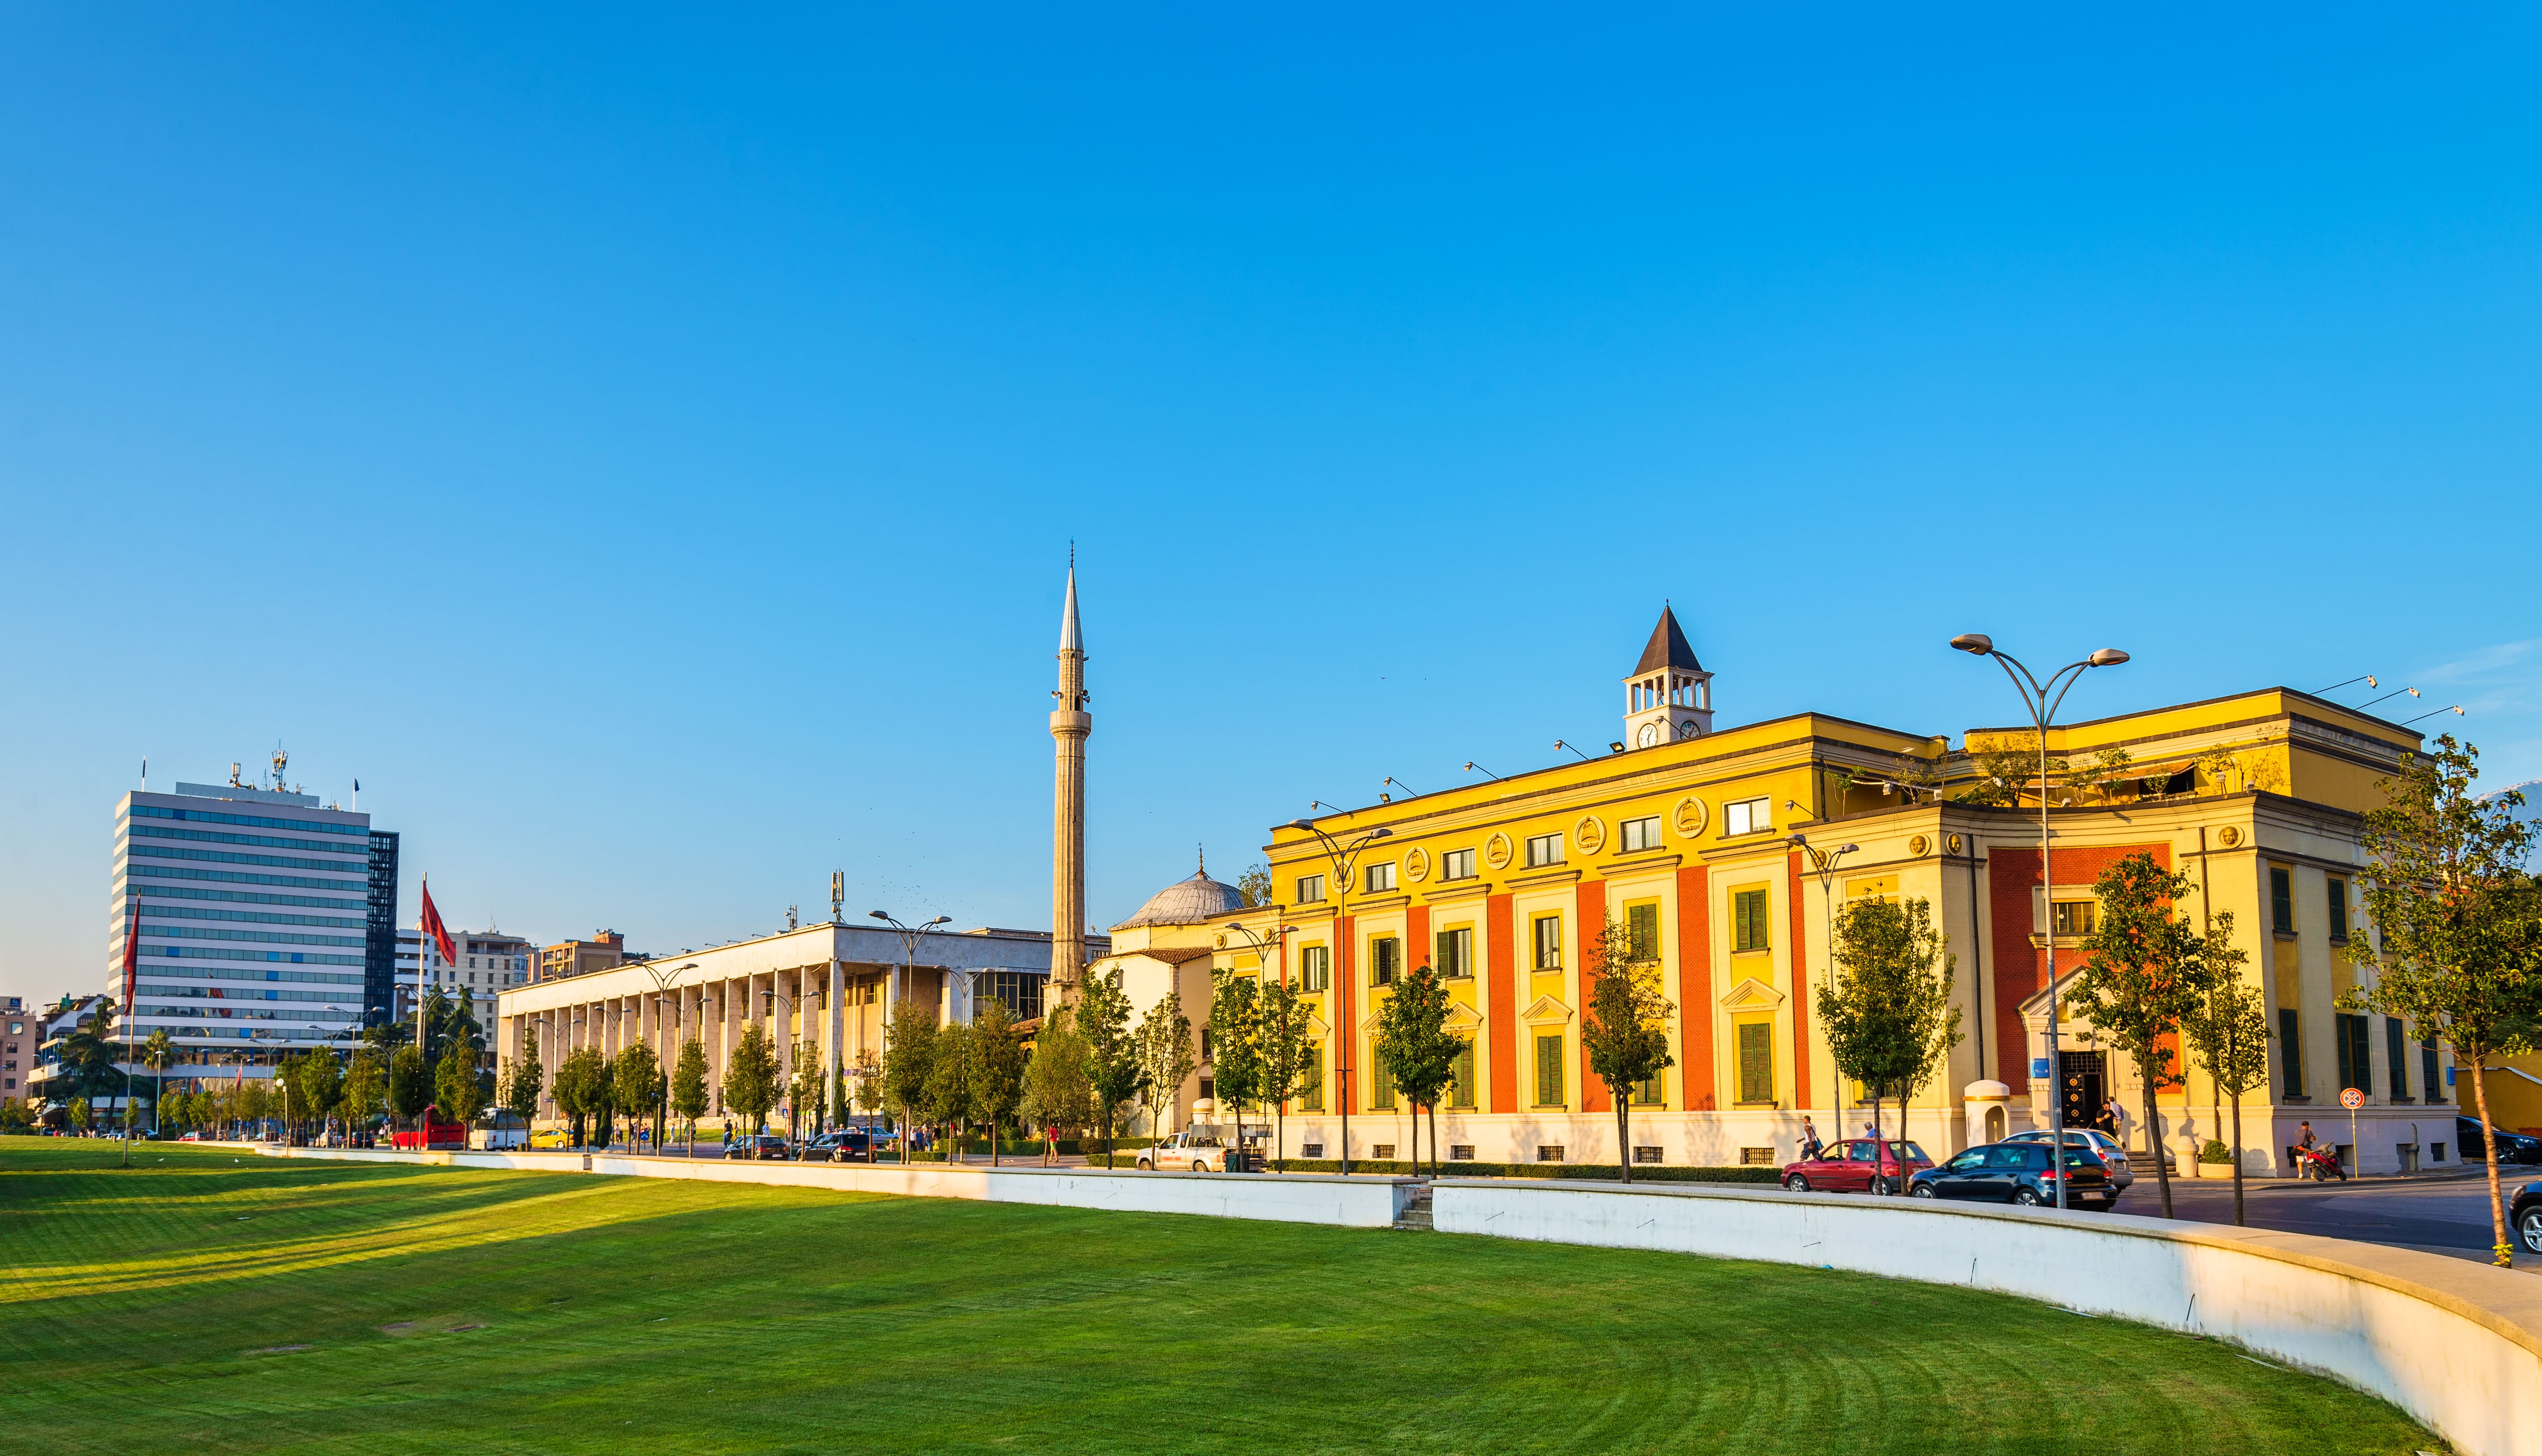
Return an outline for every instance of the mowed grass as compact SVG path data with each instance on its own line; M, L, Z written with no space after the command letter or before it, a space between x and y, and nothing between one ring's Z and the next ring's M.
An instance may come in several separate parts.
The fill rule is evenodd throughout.
M902 1451L1539 1451L2398 1453L2441 1447L2388 1405L2210 1343L1983 1293L1775 1266L1420 1234L635 1180L280 1160L177 1146L148 1147L128 1173L102 1142L0 1138L0 1359L11 1388L0 1450L58 1452Z

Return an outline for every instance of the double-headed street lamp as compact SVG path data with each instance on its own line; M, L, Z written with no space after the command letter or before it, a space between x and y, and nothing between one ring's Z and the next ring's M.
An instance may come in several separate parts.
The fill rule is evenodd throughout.
M1345 942L1348 895L1359 856L1370 844L1390 837L1390 829L1379 826L1343 843L1308 820L1301 817L1285 827L1312 834L1324 846L1332 869L1336 906L1333 931L1339 949L1346 951L1351 947ZM1347 1177L1351 1170L1348 1125L1350 1104L1355 1093L1348 1056L1355 1044L1355 1029L1347 1024L1349 1017L1337 1015L1333 1023L1338 1054L1335 1067L1340 1083L1340 1172ZM1336 1010L1341 997L1335 992Z
M2052 1079L2052 1167L2058 1175L2056 1180L2056 1206L2067 1208L2067 1180L2064 1176L2064 1082L2059 1050L2059 985L2054 958L2054 914L2051 846L2048 735L2056 712L2065 694L2086 669L2125 664L2131 655L2117 648L2104 648L2057 670L2044 684L2014 657L1995 649L1987 634L1965 633L1950 639L1950 647L1996 660L2023 697L2037 728L2040 754L2041 900L2042 932L2033 936L2049 990L2049 1016L2045 1040ZM2152 1155L2163 1156L2158 1127L2146 1129Z
M1833 992L1832 910L1832 885L1837 859L1858 851L1858 844L1848 843L1824 852L1809 843L1805 835L1796 833L1789 836L1787 842L1807 856L1822 887L1825 949L1824 982L1832 996ZM1833 1130L1838 1137L1844 1135L1844 1113L1841 1095L1841 1072L1831 1056L1831 1109L1836 1121Z
M1265 970L1268 970L1268 953L1275 946L1282 950L1281 982L1286 984L1285 940L1288 935L1296 932L1297 927L1285 924L1276 924L1271 939L1262 938L1240 922L1231 922L1227 928L1232 932L1242 936ZM1270 910L1276 922L1281 906L1267 904L1256 908ZM1279 1100L1285 1102L1287 1093L1285 1087ZM1274 1149L1284 1159L1285 1149ZM1237 1150L1240 1159L1243 1151L1240 1146Z

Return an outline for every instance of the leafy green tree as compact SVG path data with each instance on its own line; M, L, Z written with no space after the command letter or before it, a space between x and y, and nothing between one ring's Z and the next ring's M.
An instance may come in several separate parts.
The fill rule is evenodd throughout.
M961 1138L975 1116L970 1069L973 1039L971 1028L955 1023L936 1028L933 1061L926 1089L926 1107L929 1118L945 1132L945 1159L949 1162L961 1162Z
M1022 1113L1032 1126L1044 1128L1083 1128L1090 1125L1093 1110L1085 1045L1075 1028L1075 1008L1062 1004L1046 1013L1026 1066ZM1056 1142L1046 1142L1045 1158L1057 1155Z
M503 1107L520 1119L525 1128L535 1119L545 1088L545 1067L539 1054L537 1027L533 1025L523 1028L520 1056L505 1060L498 1099Z
M2239 970L2247 955L2232 944L2233 918L2228 910L2209 914L2205 955L2206 970L2198 1003L2182 1022L2182 1039L2210 1076L2220 1097L2230 1101L2231 1142L2236 1226L2245 1224L2242 1155L2241 1100L2248 1092L2264 1084L2268 1075L2268 1041L2272 1036L2263 989L2242 980Z
M478 1073L479 1052L475 1043L463 1038L448 1038L435 1076L435 1099L443 1119L465 1127L472 1126L485 1104Z
M635 1039L623 1048L616 1059L611 1080L617 1101L629 1113L631 1125L656 1121L660 1112L662 1077L658 1057L649 1043Z
M1260 989L1256 1044L1261 1082L1260 1097L1272 1106L1275 1123L1274 1170L1285 1171L1285 1103L1304 1094L1311 1063L1309 1040L1312 1006L1290 983L1266 983Z
M722 1103L748 1121L754 1134L764 1132L767 1115L779 1100L782 1077L772 1041L766 1028L756 1021L746 1026L721 1081Z
M860 1051L857 1060L847 1073L853 1090L853 1106L867 1115L869 1134L872 1115L887 1105L881 1060L870 1051Z
M349 1129L366 1129L379 1111L387 1089L387 1072L382 1055L372 1047L364 1046L354 1052L344 1078L341 1100Z
M1161 1138L1171 1130L1164 1122L1176 1110L1180 1088L1197 1066L1190 1022L1181 1009L1178 991L1171 983L1141 1019L1136 1035L1141 1081L1150 1106L1152 1135Z
M1887 1093L1904 1090L1930 1054L1934 1006L1947 1001L1952 964L1931 924L1928 905L1921 900L1904 904L1880 898L1845 903L1834 918L1833 984L1817 986L1815 999L1832 1061L1841 1072L1861 1082L1872 1096L1874 1142L1887 1145L1880 1113ZM1890 1191L1886 1176L1875 1173L1875 1190ZM1956 1036L1956 1012L1944 1021L1951 1035Z
M1075 1028L1086 1047L1086 1069L1094 1123L1102 1130L1107 1164L1116 1151L1115 1131L1140 1090L1142 1077L1138 1039L1132 1029L1130 1004L1122 988L1122 974L1117 967L1105 975L1088 975L1074 1013Z
M911 1130L927 1117L929 1085L934 1075L937 1030L933 1014L908 998L898 1001L885 1030L885 1045L881 1074L882 1096L901 1134L901 1158L905 1164L912 1156Z
M2097 1034L2128 1054L2138 1069L2144 1103L2143 1124L2156 1173L2163 1217L2174 1216L2156 1096L2162 1087L2186 1085L2167 1042L2199 1009L2209 993L2206 937L2175 908L2195 889L2185 873L2162 870L2148 853L2138 852L2107 868L2096 881L2097 922L2081 943L2088 960L2066 993L2068 1001L2084 1011Z
M1435 1173L1438 1167L1435 1103L1454 1078L1456 1062L1466 1043L1445 1029L1451 1003L1447 983L1427 964L1399 978L1380 1009L1376 1054L1411 1106L1414 1141L1412 1162L1417 1171L1422 1112L1429 1111L1431 1161Z
M969 1102L975 1116L988 1124L992 1166L1000 1165L1000 1128L1018 1109L1023 1093L1025 1055L1019 1038L1013 1033L1011 1015L1005 1001L992 995L977 1003L968 1038Z
M296 1082L301 1099L300 1113L306 1119L320 1125L336 1110L342 1099L343 1079L341 1066L333 1051L319 1051L303 1058L297 1068Z
M162 1130L162 1105L165 1095L165 1075L167 1068L177 1062L179 1050L165 1028L155 1029L140 1048L140 1062L154 1072L153 1135Z
M76 1130L85 1131L90 1128L92 1116L91 1103L84 1097L75 1097L70 1103L68 1108L70 1124Z
M432 1078L421 1050L412 1044L398 1049L391 1062L389 1076L389 1094L391 1110L396 1117L410 1121L420 1116L432 1100Z
M553 1079L552 1096L561 1115L567 1119L572 1146L587 1146L588 1119L601 1111L602 1094L599 1083L606 1065L595 1048L583 1047L569 1052L560 1060Z
M2476 794L2478 749L2445 735L2379 783L2386 803L2367 812L2362 843L2371 859L2360 877L2373 935L2351 935L2350 958L2374 973L2373 983L2353 993L2349 1006L2403 1019L2453 1048L2457 1063L2472 1066L2476 1105L2489 1154L2486 1169L2498 1267L2513 1265L2497 1163L2498 1149L2483 1073L2495 1057L2533 1050L2532 1027L2542 1011L2542 932L2523 866L2534 831L2515 816L2524 796L2512 790L2485 799Z
M13 1098L0 1099L0 1132L23 1133L32 1130L35 1125L34 1115L25 1098Z
M1906 1019L1908 1043L1898 1084L1900 1103L1900 1141L1906 1141L1908 1118L1916 1092L1946 1071L1952 1050L1964 1040L1961 1010L1951 1003L1956 975L1956 955L1947 951L1945 938L1932 921L1928 901L1916 897L1904 902L1906 929Z
M1258 977L1224 968L1215 973L1209 1027L1214 1093L1221 1104L1234 1107L1239 1160L1243 1143L1243 1117L1246 1106L1259 1100L1262 1094L1262 1068L1259 1045L1260 1001Z
M1273 879L1266 863L1258 861L1240 874L1235 886L1242 906L1249 908L1270 905L1273 890Z
M1655 948L1637 945L1628 927L1609 916L1589 944L1586 969L1589 980L1581 1036L1590 1070L1607 1085L1617 1122L1620 1180L1628 1184L1632 1177L1629 1112L1634 1086L1657 1076L1675 1061L1667 1043L1667 1021L1675 1007L1665 997Z
M692 1035L684 1044L670 1081L670 1110L682 1119L686 1127L688 1145L693 1152L696 1121L707 1113L709 1106L708 1071L706 1056L701 1038Z

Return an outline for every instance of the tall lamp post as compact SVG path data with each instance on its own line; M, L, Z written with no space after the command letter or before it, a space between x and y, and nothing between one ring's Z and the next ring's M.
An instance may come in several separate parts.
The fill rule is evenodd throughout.
M1370 844L1390 837L1390 830L1381 826L1342 843L1308 820L1301 817L1285 827L1310 833L1324 846L1331 866L1336 903L1334 925L1336 943L1342 942L1346 931L1348 894L1358 858ZM1334 1027L1338 1053L1335 1069L1340 1079L1340 1172L1346 1176L1352 1173L1348 1129L1350 1105L1355 1093L1349 1055L1355 1047L1356 1031L1344 1016L1336 1016ZM1348 944L1337 944L1337 949L1348 950Z
M1265 939L1240 922L1233 922L1227 927L1231 932L1242 935L1253 952L1267 969L1268 951L1276 945L1283 950L1282 977L1285 984L1285 941L1287 936L1296 931L1296 927L1277 923L1271 939ZM1275 923L1282 906L1267 905L1259 908L1270 910ZM1285 1148L1275 1149L1281 1160L1285 1160ZM1240 1158L1243 1150L1239 1147L1238 1152ZM1281 1100L1285 1102L1285 1088Z
M680 1003L670 996L682 975L698 967L694 960L672 968L662 968L655 962L642 962L643 968L657 988L653 997L656 1039L664 1043L661 1053L657 1054L658 1069L666 1086L672 1063L669 1045L662 1037L663 1025L662 1008L666 1001L672 1005L675 1025L684 1025L684 1017ZM667 1130L667 1103L657 1112L655 1153L659 1156L663 1137Z
M2063 1077L2059 1048L2059 989L2054 957L2053 885L2051 846L2048 733L2062 698L2086 669L2125 664L2131 655L2117 648L2105 648L2056 671L2044 683L2015 658L1996 649L1987 634L1965 633L1951 639L1949 646L1975 655L1992 657L2011 680L2035 720L2040 754L2041 902L2043 931L2034 937L2049 990L2049 1017L2045 1039L2052 1081L2052 1169L2056 1171L2056 1206L2061 1210L2068 1206L2064 1160ZM2162 1156L2158 1128L2147 1128L2154 1156Z
M868 912L870 917L884 922L894 930L904 946L904 968L893 980L889 1004L884 1009L883 1020L885 1045L888 1046L889 1023L907 992L909 980L914 974L915 951L924 935L935 926L950 922L950 916L940 915L916 926L909 925L884 911L877 910ZM896 1132L900 1139L900 1157L904 1165L910 1161L909 1128L897 1128ZM1059 929L1054 926L1054 937Z
M1832 883L1836 870L1836 861L1846 854L1858 852L1858 844L1848 843L1825 852L1809 844L1805 835L1796 833L1788 836L1788 842L1807 856L1822 887L1825 941L1823 981L1832 996ZM1831 1110L1835 1119L1834 1133L1840 1137L1846 1133L1843 1125L1846 1116L1841 1097L1841 1071L1830 1056Z

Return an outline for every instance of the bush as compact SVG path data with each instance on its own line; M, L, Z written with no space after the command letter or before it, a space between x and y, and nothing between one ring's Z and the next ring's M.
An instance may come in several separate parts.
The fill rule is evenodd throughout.
M1614 1164L1496 1163L1450 1160L1438 1165L1441 1178L1527 1178L1620 1182L1620 1174ZM1634 1182L1774 1185L1780 1182L1780 1169L1761 1166L1722 1166L1710 1167L1640 1165L1634 1168ZM1354 1174L1416 1176L1427 1174L1431 1166L1425 1160L1418 1168L1401 1160L1355 1159L1352 1165ZM1266 1163L1266 1171L1306 1174L1337 1174L1342 1171L1338 1160L1292 1159ZM1134 1169L1137 1165L1136 1153L1125 1152L1112 1164L1100 1152L1089 1155L1089 1166Z
M2220 1140L2210 1139L2205 1143L2200 1154L2200 1161L2205 1164L2229 1164L2232 1160L2230 1149Z

